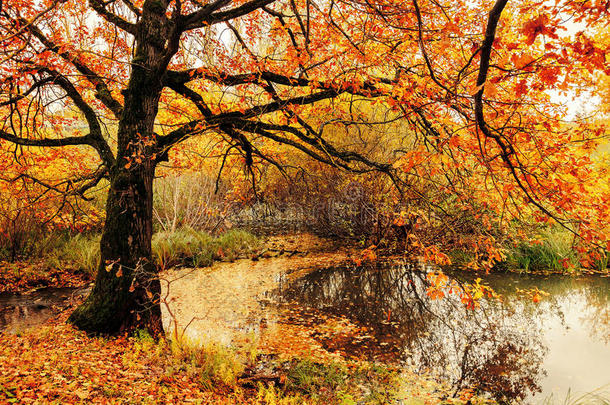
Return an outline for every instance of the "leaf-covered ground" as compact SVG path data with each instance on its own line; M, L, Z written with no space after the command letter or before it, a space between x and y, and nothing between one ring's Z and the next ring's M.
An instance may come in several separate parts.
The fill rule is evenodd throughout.
M86 285L92 281L92 277L88 274L81 271L74 271L72 268L66 267L51 269L43 262L37 261L22 261L13 263L4 261L0 261L0 292L21 292L42 287L81 287Z
M204 402L214 398L214 392L205 392L194 379L177 375L169 377L162 368L147 360L146 356L134 357L137 352L133 339L121 338L106 339L89 337L62 322L64 316L53 324L31 330L22 335L0 334L0 362L3 366L0 370L0 402L20 403L138 403L187 402L198 398Z
M259 353L248 359L247 354L229 349L189 348L165 342L154 342L145 336L105 338L88 336L65 323L68 310L46 325L18 334L0 334L0 403L49 404L134 404L189 403L212 404L351 404L359 403L386 404L401 400L408 404L464 403L471 396L467 391L462 398L445 399L448 392L443 386L417 375L370 363L339 359L323 361L301 357L271 361L269 356Z

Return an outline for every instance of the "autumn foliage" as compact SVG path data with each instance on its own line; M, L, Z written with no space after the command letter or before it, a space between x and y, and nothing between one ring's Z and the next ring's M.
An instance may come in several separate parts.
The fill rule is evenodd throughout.
M0 114L1 166L9 168L11 188L22 179L59 198L88 197L101 185L109 184L100 269L116 265L112 272L99 271L96 287L86 304L74 313L73 322L90 331L114 331L159 317L155 312L141 318L146 299L159 293L151 258L153 182L158 167L192 166L197 159L185 151L205 144L217 173L224 170L238 197L265 185L273 197L279 177L292 182L307 182L311 175L330 181L329 173L346 173L356 179L376 174L383 180L363 181L388 191L382 200L385 213L378 215L391 228L402 211L418 216L419 235L402 226L405 236L426 260L445 261L441 242L451 241L472 247L486 269L503 256L496 246L498 236L513 232L515 223L548 223L572 231L583 253L607 250L610 203L608 164L601 152L608 133L608 8L602 2L540 1L453 2L385 0L366 1L260 0L199 2L194 0L42 1L4 0L0 14ZM125 322L115 324L109 318L95 319L98 314L120 313ZM237 181L235 172L240 172L248 182ZM137 278L135 293L127 291Z

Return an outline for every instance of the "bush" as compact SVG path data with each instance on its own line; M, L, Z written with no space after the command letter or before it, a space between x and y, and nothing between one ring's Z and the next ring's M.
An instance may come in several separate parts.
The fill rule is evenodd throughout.
M89 233L101 230L103 219L101 206L102 202L98 197L81 207L72 200L65 201L57 198L39 199L35 196L12 194L18 190L9 189L6 194L0 195L0 259L14 261L30 258L42 258L54 255L54 250L61 249L74 233Z
M325 236L377 242L388 231L393 213L399 208L393 200L395 192L387 179L370 176L348 176L331 171L322 177L311 177L304 181L293 184L289 187L279 184L274 188L266 191L265 198L251 204L231 218L237 223L245 228L272 232L283 231L308 230Z
M229 206L225 202L225 189L216 190L216 181L209 176L198 173L188 173L178 176L171 176L160 178L155 181L153 214L157 228L165 232L175 232L182 228L190 228L212 232L222 227Z
M21 204L15 204L11 202L3 202L10 206L3 206L3 210L0 214L0 258L7 260L13 261L25 256L35 256L37 253L38 242L41 235L45 234L47 230L45 225L29 210Z

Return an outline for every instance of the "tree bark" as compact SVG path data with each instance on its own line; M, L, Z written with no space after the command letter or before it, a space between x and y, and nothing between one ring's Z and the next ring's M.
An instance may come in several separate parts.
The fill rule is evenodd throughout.
M91 333L112 334L141 328L146 329L155 336L162 332L160 304L160 285L156 267L152 260L151 240L152 236L152 187L154 172L151 164L136 170L119 170L111 179L111 185L107 202L107 217L101 241L101 260L93 290L85 302L71 314L69 321L79 328Z

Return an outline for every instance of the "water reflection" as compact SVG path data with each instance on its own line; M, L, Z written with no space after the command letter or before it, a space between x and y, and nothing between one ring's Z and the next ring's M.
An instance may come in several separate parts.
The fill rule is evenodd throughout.
M300 307L309 307L323 313L345 317L356 323L367 327L371 338L337 342L322 338L327 349L349 351L387 361L388 356L413 367L418 371L431 373L450 383L455 393L466 387L475 387L501 401L517 402L544 398L558 390L565 392L570 384L573 389L592 390L610 381L610 349L608 345L608 280L588 279L524 277L513 275L490 275L485 281L504 296L502 300L482 300L475 311L467 309L455 293L433 301L426 293L429 285L425 271L409 265L390 267L335 268L316 271L295 282L280 295L285 302L298 302ZM580 353L582 346L595 347L595 356L606 363L588 364L565 364L560 358L570 359L566 352ZM539 304L515 294L516 288L526 289L535 286L552 295ZM576 380L562 381L566 372L573 376L585 376L593 385L571 385ZM460 272L451 276L460 285L467 281ZM566 333L570 336L570 348L563 347ZM593 369L597 378L587 378Z
M18 332L31 327L42 324L58 312L59 309L68 305L77 296L83 296L87 291L86 289L68 288L44 288L28 294L8 293L0 293L0 332Z

